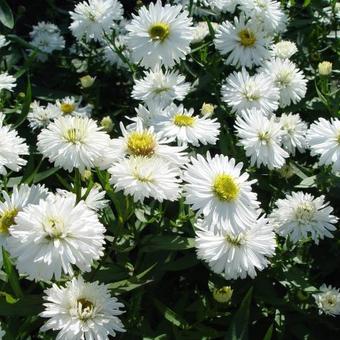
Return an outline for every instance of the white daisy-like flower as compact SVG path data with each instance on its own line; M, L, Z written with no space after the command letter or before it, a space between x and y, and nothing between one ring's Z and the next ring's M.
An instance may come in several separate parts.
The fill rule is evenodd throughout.
M0 48L2 48L8 45L9 43L6 39L6 37L5 36L0 34Z
M164 72L161 68L155 66L155 69L144 72L144 78L135 81L135 85L133 86L132 97L135 99L144 101L146 103L154 103L163 106L169 105L173 100L183 100L188 93L191 87L191 83L185 82L185 77L176 71L168 71Z
M238 5L240 0L204 0L204 2L214 10L216 10L220 12L227 12L234 13L237 5Z
M133 15L131 23L126 26L128 32L127 44L132 53L132 57L135 62L141 62L141 65L148 67L153 67L157 64L167 67L172 67L190 52L190 43L193 37L192 19L187 15L189 14L186 10L182 11L182 5L171 6L167 4L163 7L160 0L155 3L151 3L148 8L144 6L138 10L138 15Z
M70 14L72 21L71 25L69 27L75 37L80 41L83 37L87 41L94 40L99 41L103 40L105 34L110 34L111 29L115 26L114 22L122 19L123 13L123 8L120 2L116 0L88 0L77 4L73 13L71 10Z
M202 213L209 224L215 229L222 225L227 231L237 233L246 229L252 224L259 206L256 193L252 192L251 186L257 180L247 181L249 177L247 172L241 173L243 163L236 164L235 159L220 155L216 155L212 158L208 152L206 159L202 155L197 155L197 158L191 158L191 163L187 165L183 175L183 179L186 183L183 188L184 188L185 203L192 205L192 209Z
M82 271L90 272L92 263L103 255L105 227L99 221L95 212L89 209L82 200L76 206L74 197L63 197L59 195L54 196L50 195L46 200L42 200L36 205L27 205L15 218L15 225L9 228L10 236L7 242L7 247L11 256L16 259L16 266L20 274L27 274L29 279L49 281L53 278L59 280L62 274L74 275L72 265L77 267Z
M202 117L194 115L194 109L187 110L181 105L180 106L173 104L165 109L165 115L159 114L152 119L152 124L157 132L161 132L163 136L172 139L177 139L178 144L183 145L191 144L195 146L211 144L216 144L220 130L220 125L217 121L217 119L211 119L206 117Z
M30 111L28 114L27 118L29 122L29 126L34 130L46 127L50 122L61 115L60 112L59 108L55 105L48 103L47 106L43 106L37 101L33 101L30 106Z
M187 162L187 158L185 150L186 146L177 146L167 145L170 141L163 137L162 133L155 133L153 127L145 128L142 123L141 120L137 119L133 129L126 130L122 122L120 125L123 136L112 140L111 148L115 154L115 159L123 158L127 155L148 157L157 156L175 165L182 165Z
M254 220L252 224L244 231L237 234L232 233L222 226L214 232L205 221L199 220L196 225L196 249L198 258L204 260L215 273L223 275L225 279L229 280L239 278L243 279L249 276L253 278L257 275L256 270L262 271L269 263L268 258L274 255L276 245L275 234L272 227L264 216Z
M193 40L192 38L191 43L198 43L204 40L210 33L209 27L206 21L199 21L194 27L193 36ZM219 25L217 23L213 22L211 22L211 27L215 32Z
M242 14L239 18L235 17L233 25L231 22L226 21L221 24L217 30L214 41L216 47L222 55L228 55L226 63L239 67L241 66L248 67L252 67L255 65L259 65L266 59L270 58L269 46L271 42L270 37L264 32L260 26L256 25L253 21L247 20Z
M331 120L327 120L323 118L319 118L319 120L312 124L309 129L307 133L307 140L311 150L311 154L314 156L316 155L320 157L319 162L320 165L332 165L333 172L340 171L340 120L337 118L332 118Z
M294 55L297 51L297 48L295 43L290 41L283 40L273 45L272 49L272 53L274 57L277 57L283 59L288 59Z
M12 130L10 126L4 125L4 114L0 112L0 141L1 139L0 148L0 175L7 175L7 169L16 172L20 171L22 166L26 165L27 161L21 157L21 156L30 154L29 153L28 147L24 139L18 136L16 130Z
M267 75L263 73L256 74L251 77L243 67L241 72L234 72L227 78L226 82L222 87L222 100L232 107L233 112L242 113L243 110L254 108L262 111L268 115L275 111L279 105L279 96L280 98L279 90L273 83L272 79Z
M319 313L320 315L324 313L324 314L334 316L340 315L340 290L331 286L326 286L328 285L324 284L320 287L319 291L321 292L312 295L314 296L315 302L319 309Z
M0 340L4 338L2 337L4 337L6 333L2 328L1 323L0 325Z
M6 72L2 73L0 73L0 92L4 89L11 91L13 91L13 88L16 87L16 78L10 75Z
M164 200L174 201L178 199L180 190L179 170L160 157L131 156L116 163L108 170L111 175L110 183L114 185L115 190L120 191L124 191L124 194L133 196L135 202L139 201L143 202L144 199L150 197L161 202Z
M331 232L337 229L334 225L339 219L333 215L332 216L333 209L328 202L325 202L325 196L315 197L308 193L298 192L292 192L291 195L287 194L285 199L280 199L275 203L276 207L273 211L270 217L274 226L275 226L278 234L284 236L288 236L291 241L295 243L301 240L304 240L311 237L317 245L320 239L324 239L324 237L332 238L333 236Z
M306 140L307 124L303 121L301 119L299 114L293 114L291 113L287 114L283 113L280 118L280 124L283 132L282 137L282 142L283 148L291 154L294 155L297 148L300 152L304 152L306 147Z
M281 130L281 126L276 120L275 116L268 118L259 111L255 110L249 110L243 112L242 116L238 116L235 123L235 127L240 141L238 143L244 147L247 157L250 157L251 165L256 164L257 168L262 164L270 169L279 168L285 164L285 158L289 157L289 155L281 146L283 131Z
M61 115L65 115L63 116L69 115L77 117L90 117L92 112L93 106L89 104L85 106L81 106L82 99L81 97L77 100L76 98L71 96L72 97L64 97L66 98L56 100L56 104L55 104L59 110Z
M41 329L41 331L53 330L59 332L56 339L61 340L92 340L96 339L101 340L108 340L110 336L115 337L117 332L125 332L124 326L118 316L125 312L121 309L125 306L114 297L111 297L108 286L97 282L85 282L83 278L80 276L67 282L65 286L59 286L53 283L52 287L45 290L44 303L45 310L39 316L48 319Z
M29 34L31 39L30 43L45 53L38 53L37 59L44 62L48 58L47 54L52 54L53 51L59 50L63 50L65 47L65 41L61 34L60 29L55 25L51 23L47 22L47 23L43 21L34 26L32 30Z
M302 72L298 69L294 63L287 59L276 58L270 61L267 61L262 69L263 72L267 74L271 78L275 85L279 89L280 93L280 107L284 108L285 107L291 104L295 104L301 100L305 96L307 88L307 81L304 76Z
M280 7L280 2L271 0L239 0L240 8L244 13L248 17L250 17L263 27L268 33L281 32L285 30L286 24L287 19L285 14Z
M68 116L57 118L39 133L38 138L37 147L44 157L48 158L50 162L55 164L56 167L61 167L70 172L76 167L81 173L87 168L92 168L97 166L101 166L101 159L111 153L110 146L111 141L109 135L98 127L94 120L87 118L73 117Z

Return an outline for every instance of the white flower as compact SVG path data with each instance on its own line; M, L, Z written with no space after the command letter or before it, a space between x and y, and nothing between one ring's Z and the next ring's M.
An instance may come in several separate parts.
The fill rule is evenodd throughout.
M273 45L272 49L272 53L274 57L277 57L283 59L288 59L292 56L297 52L297 48L295 43L294 42L282 40L274 45Z
M164 200L176 201L179 196L179 184L180 182L178 169L173 166L163 159L159 157L153 157L149 158L141 156L131 156L128 158L122 159L120 162L116 163L108 170L111 175L110 183L114 185L114 187L118 192L123 190L125 195L132 195L135 201L139 201L143 202L144 198L148 198L151 197L161 202Z
M37 101L33 101L30 106L30 111L28 114L27 118L29 122L29 126L34 130L39 129L45 127L54 119L60 116L60 112L59 108L55 105L48 103L47 106L41 106L39 102Z
M123 62L121 58L117 53L114 48L114 46L110 43L106 43L106 45L104 45L103 54L104 60L111 65L115 65L119 68L123 69L128 67L126 63ZM125 37L123 36L118 36L115 40L115 44L118 48L122 49L123 48L122 54L128 59L130 59L130 54L131 54L129 50L125 48Z
M340 120L336 118L333 118L329 121L323 118L319 118L319 120L312 124L307 134L307 140L311 150L312 156L319 155L319 165L332 165L333 172L340 171Z
M65 47L65 41L60 32L59 28L55 25L51 23L47 23L43 21L38 23L37 25L33 26L33 30L30 32L31 42L29 43L46 53L38 53L37 58L42 61L47 61L47 54L51 54L54 50L63 50Z
M85 106L81 107L80 105L82 100L81 96L78 101L76 98L71 96L72 97L66 97L60 100L56 100L56 105L59 110L61 115L69 115L77 117L90 117L92 112L93 106L89 104Z
M206 21L199 21L194 27L193 36L193 40L192 38L191 43L196 43L200 42L206 38L210 33L209 27ZM214 22L211 22L211 28L212 26L213 30L216 30L218 26L218 24Z
M244 148L246 152L246 156L251 157L251 165L256 164L257 168L262 164L270 169L283 167L285 160L289 155L285 150L281 148L281 143L283 131L281 129L281 125L277 123L274 116L268 118L259 111L255 110L250 110L243 112L242 116L238 116L236 120L236 128L237 134L240 139L240 143Z
M161 132L164 137L172 139L177 139L179 145L184 145L191 144L195 146L211 144L216 144L220 130L220 125L217 121L217 119L210 119L206 117L195 116L193 115L194 111L193 109L188 110L184 109L183 105L177 106L174 103L165 109L165 115L160 114L154 117L151 122L157 132Z
M10 75L6 72L2 73L0 73L0 92L4 89L11 91L14 91L12 90L15 86L16 88L16 78Z
M6 37L5 36L0 34L0 49L3 47L7 46L9 43L10 42L6 41Z
M29 155L28 147L23 138L19 137L16 131L12 130L10 126L4 126L4 114L0 112L0 170L0 174L5 175L7 174L7 168L15 172L19 172L22 166L26 165L27 161L20 157L23 155Z
M4 337L6 333L2 328L1 323L0 325L0 340L4 338L2 337Z
M287 114L283 113L280 119L280 124L283 132L282 136L282 140L283 148L291 154L294 155L297 148L300 152L304 152L306 145L306 140L307 124L301 120L300 115L291 113Z
M301 100L305 96L307 88L306 86L307 82L302 72L298 69L294 63L287 59L276 58L270 61L267 61L262 69L272 80L279 89L280 93L280 107L285 107L291 104L295 104Z
M212 9L215 10L223 12L227 12L234 13L237 6L240 0L205 0L206 4L211 6Z
M144 72L144 78L135 81L135 85L133 87L132 96L134 99L141 100L147 103L154 103L163 106L169 105L173 101L176 99L180 101L187 95L191 87L190 83L185 82L185 77L176 71L169 71L163 72L161 68L155 66L155 69Z
M243 110L255 108L262 111L266 114L270 114L278 108L279 94L279 90L273 83L270 77L262 73L250 76L246 70L243 67L241 72L234 72L227 78L226 82L222 87L222 100L232 107L233 112L241 113Z
M250 17L254 20L261 24L268 33L272 33L276 31L281 32L285 30L286 23L287 19L284 13L280 7L280 2L271 0L239 0L240 5L240 9L244 12L246 16Z
M305 240L310 236L317 245L319 243L319 239L323 239L325 237L333 237L331 232L337 229L333 226L338 220L338 218L331 214L333 212L333 208L325 201L325 196L315 197L307 193L299 192L292 192L292 195L287 194L285 199L280 199L275 203L277 208L274 209L270 217L278 233L283 236L288 236L291 241L295 243L301 240Z
M101 340L109 339L109 335L115 337L117 332L125 332L124 326L121 321L117 316L123 313L124 305L118 301L116 297L111 297L108 286L97 282L85 282L81 276L65 283L65 287L53 284L51 288L45 290L44 303L45 310L39 316L50 319L41 327L41 331L53 330L59 332L56 339L61 340L92 340L96 339Z
M332 286L328 286L324 284L319 288L320 292L315 294L313 294L313 296L317 305L319 309L319 314L323 313L327 315L335 316L340 315L340 293L339 289L333 288Z
M207 221L214 229L221 225L228 231L236 233L244 230L249 227L252 223L256 214L256 210L259 206L257 199L257 195L251 191L251 186L256 180L248 181L248 173L241 173L242 163L235 164L235 159L220 155L215 155L212 159L208 152L206 160L202 155L197 155L197 159L191 157L191 164L188 164L183 176L183 180L187 183L184 186L185 203L192 205L192 209L197 211L203 214Z
M92 263L103 255L104 236L105 228L99 221L95 212L91 210L81 200L76 206L74 197L62 197L58 195L54 196L50 195L46 200L42 200L36 205L27 205L15 218L15 225L9 228L10 236L7 241L9 254L16 259L16 266L20 274L27 274L29 279L49 281L54 277L58 281L63 273L73 275L73 265L77 267L82 271L90 271Z
M39 133L37 145L39 150L44 156L48 158L51 163L55 163L56 167L61 167L70 172L76 167L82 172L87 168L92 168L97 166L101 166L100 162L102 157L106 156L110 152L110 138L108 134L104 132L99 128L94 120L87 118L73 117L68 116L57 118Z
M253 67L255 65L259 65L266 59L270 59L270 53L268 47L272 41L261 28L252 21L247 20L242 14L239 18L235 17L234 20L234 25L230 22L226 21L219 26L216 33L214 42L217 49L224 55L228 55L225 63L237 66Z
M183 151L187 148L184 146L177 146L167 145L170 141L163 137L161 133L155 133L153 127L145 129L140 119L137 119L133 129L126 130L122 122L120 125L123 136L112 140L112 144L111 148L115 151L115 159L123 158L128 155L148 157L157 156L162 158L175 165L183 165L187 160L186 153Z
M182 5L172 6L168 4L163 7L160 0L158 0L155 4L151 3L147 9L144 5L138 12L138 16L134 15L131 23L126 26L128 32L127 44L132 53L132 57L135 62L141 62L141 65L148 67L153 67L157 64L167 67L172 67L190 52L190 43L193 37L192 19L188 17L188 13L186 10L182 11Z
M69 28L77 39L80 40L84 37L88 41L93 40L100 41L104 39L104 34L110 34L110 30L114 27L114 21L122 20L123 10L121 3L116 0L88 0L77 4L75 7L74 12L70 12L72 22Z
M205 221L199 220L196 226L196 241L197 257L207 262L212 270L218 274L222 274L226 280L241 278L242 280L249 275L253 279L256 275L256 269L260 271L267 267L269 262L267 258L274 255L276 243L273 228L263 216L252 223L248 229L238 234L234 234L222 227L214 232Z

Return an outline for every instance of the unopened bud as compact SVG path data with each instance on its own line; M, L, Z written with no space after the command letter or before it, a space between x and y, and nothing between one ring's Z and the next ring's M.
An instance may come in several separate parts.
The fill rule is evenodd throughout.
M81 179L84 181L86 181L90 179L92 175L92 172L89 170L84 170L84 171L81 175Z
M318 66L319 74L325 76L331 74L332 70L332 63L327 61L324 61L318 64Z
M201 115L209 117L214 113L214 105L213 105L209 103L203 103L203 104L200 111L201 113Z
M225 286L219 289L215 289L213 292L213 296L216 301L220 303L228 303L231 299L233 293L233 289L229 286Z
M92 86L95 80L95 77L91 77L90 75L88 75L81 77L80 80L82 88L88 88Z
M113 123L112 119L108 116L104 117L101 121L101 125L104 130L109 133L110 132L112 131L113 127Z

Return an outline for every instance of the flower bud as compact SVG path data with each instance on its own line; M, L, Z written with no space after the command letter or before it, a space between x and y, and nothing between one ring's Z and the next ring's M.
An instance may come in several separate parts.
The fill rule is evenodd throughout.
M112 119L108 116L104 117L101 121L101 126L105 131L109 133L110 132L111 132L113 128L113 124Z
M228 303L231 299L233 293L233 289L229 286L225 286L219 289L215 289L213 292L213 297L217 302L222 303Z
M95 80L95 77L91 77L90 75L88 75L81 77L80 80L82 88L88 88L92 86Z
M332 70L332 63L327 61L324 61L318 64L318 66L319 74L323 76L327 76L327 75L331 74Z
M200 111L201 113L201 115L209 117L214 113L214 105L213 105L209 103L203 103L203 104Z
M84 170L84 171L81 175L81 177L82 181L86 181L90 179L92 174L93 173L89 170Z

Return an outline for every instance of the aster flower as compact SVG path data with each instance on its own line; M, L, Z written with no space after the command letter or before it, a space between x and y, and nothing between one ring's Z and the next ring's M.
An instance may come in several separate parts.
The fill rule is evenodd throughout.
M214 10L216 10L220 12L227 12L234 13L237 5L238 5L239 1L240 0L205 0L206 5L208 5Z
M186 183L183 188L186 203L191 205L193 210L203 214L207 222L215 229L220 225L229 232L237 233L246 229L251 225L259 205L257 201L257 195L251 191L251 186L256 180L248 181L249 174L241 172L243 165L242 163L236 164L235 159L220 155L216 155L212 158L208 152L206 159L202 155L197 155L197 158L191 158L191 163L187 165L183 175L183 179Z
M228 280L240 278L243 279L249 276L253 278L257 275L256 270L262 271L269 263L268 258L274 255L276 245L275 234L272 227L264 217L259 217L244 231L237 234L232 233L222 226L214 232L205 221L199 220L196 225L196 245L197 257L207 262L212 271L218 274L222 274L224 278Z
M55 105L48 103L47 106L43 106L37 101L33 101L30 106L30 111L28 114L27 118L29 122L29 126L34 130L35 130L46 127L53 120L61 115L60 112L59 108Z
M291 104L295 104L301 100L305 96L307 88L306 86L307 82L302 72L298 70L295 64L287 59L283 59L277 58L272 60L265 63L262 70L270 77L274 83L278 88L280 92L280 107L285 107Z
M167 67L172 67L190 52L190 43L193 37L192 20L188 15L189 14L186 10L182 11L182 5L172 6L168 4L163 7L160 0L158 0L155 4L151 3L148 8L144 6L138 10L138 15L133 15L131 23L126 26L128 32L127 44L132 53L132 57L135 62L141 62L141 65L148 67L153 67L157 64Z
M5 73L0 73L0 92L4 89L11 91L14 91L12 90L15 86L16 88L16 78L15 78L7 73L8 72L3 72Z
M124 195L132 195L135 202L139 201L143 202L144 199L151 197L161 202L164 200L176 201L179 196L180 183L178 167L176 168L163 159L159 157L130 156L129 158L125 158L115 164L108 170L111 175L110 183L114 185L115 190L120 191L124 191Z
M307 140L311 150L312 156L319 155L319 165L332 165L333 172L340 171L340 120L336 118L333 118L329 121L323 118L319 118L319 120L312 124L309 129L307 133Z
M194 27L193 34L193 38L191 41L191 43L198 43L204 40L210 33L209 27L206 21L199 21ZM211 27L215 30L217 29L219 25L217 23L213 22L211 22Z
M233 112L242 113L243 110L254 108L260 110L269 115L277 109L279 105L279 90L273 83L272 79L268 75L261 73L251 76L248 73L243 67L241 72L234 72L227 78L226 82L222 87L222 100L232 107Z
M9 228L10 236L7 241L9 254L16 259L16 266L20 274L27 274L29 279L49 281L54 277L58 281L63 273L73 275L73 266L77 267L82 271L90 272L92 263L103 255L104 238L105 228L99 221L95 212L91 210L81 200L76 206L74 197L63 197L59 195L54 196L50 195L46 200L42 200L36 205L27 205L15 218L15 225Z
M294 55L297 51L297 48L295 43L294 42L282 40L274 45L273 45L272 49L272 53L274 57L277 57L283 59L288 59Z
M190 83L185 82L185 77L176 71L168 71L164 72L161 68L155 66L155 69L144 72L144 78L135 81L135 85L133 86L132 97L135 99L144 101L146 103L154 103L163 106L169 105L173 101L176 99L181 101L188 93L191 87Z
M281 125L275 120L275 116L268 118L260 112L256 110L248 110L243 113L242 116L238 116L236 120L236 128L237 134L240 140L239 144L243 146L247 156L251 158L251 165L256 164L257 168L262 164L270 169L279 168L283 166L285 162L285 158L289 157L289 154L281 147L281 143L283 132L281 129Z
M17 172L28 162L21 157L21 156L29 154L28 147L24 139L18 136L16 131L11 129L11 127L4 125L4 114L0 112L0 141L1 139L0 148L0 174L5 175L7 174L7 168L15 172Z
M295 243L301 240L304 240L311 237L317 245L320 239L324 239L324 237L333 237L331 232L336 230L334 224L338 222L338 218L332 215L333 209L328 202L325 202L325 197L321 196L316 198L310 194L301 192L293 192L291 195L287 194L285 199L280 199L275 203L276 207L273 211L270 217L279 235L288 236L291 241Z
M88 41L93 40L100 41L104 39L104 34L110 34L111 29L114 27L114 21L118 21L122 19L123 12L123 8L120 2L116 0L88 0L77 4L75 7L74 12L70 12L72 22L69 28L74 36L79 40L84 38Z
M288 152L294 156L297 148L300 152L304 152L306 145L306 140L307 124L301 120L300 115L291 113L287 114L283 113L280 118L280 124L283 132L282 136L282 140L283 148Z
M237 66L253 67L255 65L259 65L266 59L270 58L270 53L268 47L272 41L265 32L251 20L247 20L242 14L239 18L235 17L234 20L234 25L230 22L226 21L218 27L215 37L215 45L222 55L228 55L225 63Z
M64 97L66 98L56 100L56 107L59 109L60 115L65 115L63 116L69 115L77 117L90 117L92 112L93 106L89 104L85 106L81 107L82 98L80 97L77 101L75 97L71 96L72 97Z
M340 293L339 289L333 288L332 286L328 286L324 284L319 288L320 292L315 294L313 294L313 296L317 305L319 309L319 314L323 314L334 316L340 315Z
M45 310L39 316L48 319L41 329L41 331L53 330L58 332L57 339L66 340L96 339L101 340L109 339L109 335L115 337L117 332L125 332L124 326L118 316L125 312L120 309L125 307L115 297L111 297L108 286L97 282L85 282L83 278L79 276L67 282L65 286L59 286L53 283L52 287L45 290L44 303Z
M37 146L40 152L47 158L58 167L61 167L70 172L75 168L79 169L81 173L87 168L92 168L97 166L101 166L100 162L102 157L106 156L106 153L110 153L110 139L109 135L101 130L93 119L67 116L57 118L39 133Z

